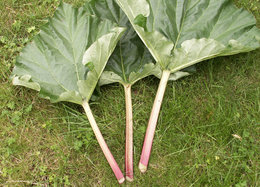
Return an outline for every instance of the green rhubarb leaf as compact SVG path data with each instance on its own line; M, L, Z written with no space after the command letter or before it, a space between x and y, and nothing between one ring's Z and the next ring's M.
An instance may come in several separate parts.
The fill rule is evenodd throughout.
M41 97L49 99L53 102L65 101L82 104L83 100L88 102L104 69L106 64L116 45L123 33L124 28L118 27L117 24L109 20L102 20L94 16L88 15L83 8L73 8L70 4L61 3L57 9L53 17L49 19L49 22L42 27L40 33L34 38L32 42L25 47L18 58L12 74L13 84L27 87L39 91Z
M173 73L202 61L219 56L231 55L254 50L260 46L260 32L256 25L256 21L254 17L245 10L236 8L230 0L154 0L116 0L129 19L134 28L153 56L162 70L169 70Z
M154 73L158 69L153 62L154 61L152 57L149 52L136 33L132 27L127 17L114 0L90 0L85 4L85 8L89 14L94 15L104 20L108 19L115 22L119 25L128 28L126 32L119 42L115 50L111 56L103 74L102 75L99 84L101 85L113 83L118 82L124 85L129 84L133 84L139 80Z

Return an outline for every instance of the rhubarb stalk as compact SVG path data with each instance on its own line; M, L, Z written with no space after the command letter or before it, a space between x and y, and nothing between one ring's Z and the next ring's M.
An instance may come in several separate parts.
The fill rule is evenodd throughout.
M127 181L132 182L133 180L133 118L132 109L131 90L131 85L126 85L124 86L125 94L126 113L126 132L125 157L126 177Z
M170 75L170 71L164 70L162 76L157 93L153 106L149 121L148 126L146 132L145 138L142 151L141 158L139 164L139 168L142 173L146 172L148 164L152 146L154 135L158 118L161 106L166 88L168 80Z
M118 165L115 160L106 143L98 127L94 117L90 108L88 102L84 101L83 103L83 107L85 111L91 126L97 139L100 146L104 154L118 181L121 185L123 183L125 179Z

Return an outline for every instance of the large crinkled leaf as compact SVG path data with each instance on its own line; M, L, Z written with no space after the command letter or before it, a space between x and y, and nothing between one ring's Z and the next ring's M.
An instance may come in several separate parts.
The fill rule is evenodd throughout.
M230 0L145 0L116 0L128 17L134 28L160 66L162 70L169 70L175 72L204 60L220 56L232 55L238 53L251 51L259 47L260 35L260 31L256 26L256 22L253 16L245 10L236 8Z
M85 9L92 15L98 16L102 19L107 19L116 22L119 26L127 27L127 31L118 43L117 47L111 56L103 74L102 75L100 81L100 85L108 84L118 82L124 85L129 84L133 84L140 79L150 75L154 73L158 69L153 62L153 59L146 47L145 47L132 27L127 17L114 0L89 0L85 5Z
M40 33L34 38L32 42L25 47L18 58L13 73L13 84L20 85L34 89L40 92L40 96L44 98L49 99L53 102L65 101L82 104L83 100L89 101L90 98L95 88L99 78L103 70L118 41L122 35L124 28L119 27L114 23L108 20L102 20L94 16L88 15L81 7L80 9L74 8L70 4L61 3L54 15L47 24L42 27ZM82 64L87 64L86 66Z

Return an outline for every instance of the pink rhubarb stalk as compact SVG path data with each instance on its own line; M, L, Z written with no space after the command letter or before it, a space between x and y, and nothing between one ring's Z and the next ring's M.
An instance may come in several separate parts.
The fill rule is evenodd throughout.
M148 164L152 146L154 135L158 118L161 106L166 88L168 80L169 80L170 72L170 71L165 70L163 72L159 87L157 93L152 110L149 121L148 126L146 132L145 138L142 151L141 158L139 164L139 168L142 173L146 172Z
M127 181L132 182L133 180L133 118L132 109L131 90L131 85L125 85L124 88L125 92L126 116L126 137L125 158L126 176Z
M83 107L85 111L91 126L97 139L100 146L105 156L117 179L120 184L124 182L125 179L119 167L109 149L98 127L91 110L89 106L88 102L84 101L83 103Z

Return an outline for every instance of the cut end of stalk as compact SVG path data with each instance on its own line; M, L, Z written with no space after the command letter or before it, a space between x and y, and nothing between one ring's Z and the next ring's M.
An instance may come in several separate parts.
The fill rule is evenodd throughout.
M118 180L119 184L120 184L124 183L125 179L124 177Z
M129 182L133 182L134 179L130 177L126 176L126 180Z
M147 166L143 165L140 161L139 166L139 170L143 173L145 173L147 170Z

